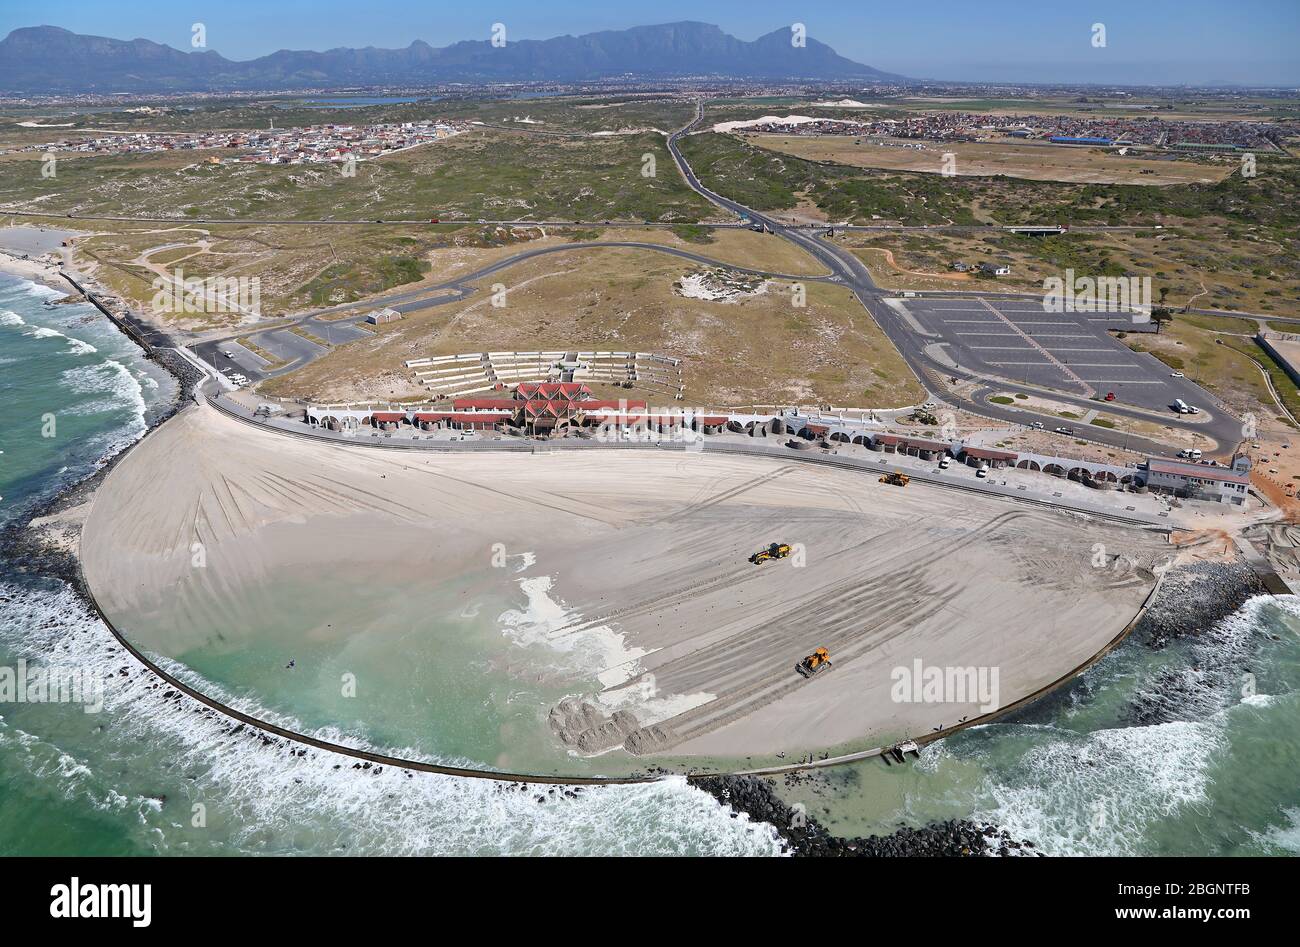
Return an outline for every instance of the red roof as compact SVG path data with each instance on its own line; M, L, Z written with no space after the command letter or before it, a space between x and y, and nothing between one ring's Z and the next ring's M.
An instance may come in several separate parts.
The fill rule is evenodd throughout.
M605 400L585 399L575 403L574 407L584 411L605 410L619 410L625 408L629 410L643 410L647 408L647 402L643 400L625 400L621 402L617 400Z
M469 422L486 421L498 421L513 418L513 412L497 411L479 411L461 412L452 412L417 413L414 417L414 423L436 422L445 420Z
M715 425L723 425L728 423L730 419L725 416L696 416L697 423L701 423L712 426Z
M516 388L516 397L527 400L543 399L548 401L560 398L568 400L584 400L592 398L592 392L586 384L573 382L567 383L551 383L521 383Z
M405 413L389 412L374 412L372 416L373 421L379 423L390 423L403 421L406 417Z
M509 399L489 398L463 398L454 400L453 407L457 410L501 410L513 412L518 407L517 402Z
M1017 453L989 449L977 448L963 448L963 452L966 456L978 459L1014 461L1019 457Z
M905 449L910 448L933 451L948 450L951 446L946 442L936 441L896 435L881 434L874 437L878 443L901 446Z
M1249 474L1236 471L1228 467L1150 458L1147 463L1148 473L1158 473L1166 475L1203 479L1236 484L1248 484L1250 480Z

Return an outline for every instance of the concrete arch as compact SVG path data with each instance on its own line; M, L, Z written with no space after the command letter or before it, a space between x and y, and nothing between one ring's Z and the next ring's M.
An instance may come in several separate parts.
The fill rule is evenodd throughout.
M1062 466L1053 463L1049 463L1042 468L1042 471L1053 476L1064 477L1066 472Z
M1036 461L1030 460L1022 460L1016 465L1019 469L1023 469L1036 472L1041 471L1042 467Z

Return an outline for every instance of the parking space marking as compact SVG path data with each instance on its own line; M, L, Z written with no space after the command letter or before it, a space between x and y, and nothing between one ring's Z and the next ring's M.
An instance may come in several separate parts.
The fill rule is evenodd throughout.
M1095 389L1087 382L1081 378L1066 365L1058 360L1051 353L1036 342L1034 338L1017 327L1014 322L1000 312L985 300L981 299L981 303L990 311L1048 358L1051 363L1068 378L1073 380L1083 387L1088 396L1095 394Z

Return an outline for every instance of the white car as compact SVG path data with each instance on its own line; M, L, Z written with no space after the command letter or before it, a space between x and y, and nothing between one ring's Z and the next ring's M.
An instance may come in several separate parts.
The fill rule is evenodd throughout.
M950 466L950 459L947 457L943 457L938 464L939 469L948 469Z
M976 478L985 478L988 476L989 468L986 466L982 466L976 469Z
M1170 374L1170 378L1184 378L1185 374L1180 371L1175 371Z
M230 351L223 351L223 356L229 359L234 359L234 354Z

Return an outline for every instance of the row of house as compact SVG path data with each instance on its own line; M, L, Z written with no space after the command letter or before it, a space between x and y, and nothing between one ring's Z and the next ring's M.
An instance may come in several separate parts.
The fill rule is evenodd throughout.
M882 433L831 418L789 414L776 419L776 433L787 432L808 441L821 441L827 444L860 444L870 450L936 460L948 455L970 466L996 468L1016 468L1070 479L1101 488L1129 486L1186 498L1243 505L1249 493L1251 459L1240 453L1226 466L1213 461L1197 462L1151 457L1141 464L1123 466L1022 451L1011 451L968 445L963 441L934 440L913 436Z
M480 431L506 430L537 436L560 434L570 429L604 428L631 431L669 431L687 428L703 433L718 433L726 427L729 417L686 410L650 409L646 400L598 399L587 384L570 382L517 384L511 397L469 397L453 399L450 409L360 410L335 407L310 407L304 417L309 425L339 431L358 431L367 426L390 432L408 426L427 431L443 430Z
M390 432L406 428L422 430L499 431L545 436L585 430L669 434L687 429L706 435L727 431L755 436L791 435L791 447L861 445L868 450L934 461L949 457L972 467L1013 468L1070 479L1098 489L1132 488L1241 506L1249 494L1251 460L1245 455L1235 455L1230 465L1150 457L1143 463L1126 466L1039 453L992 448L966 442L887 433L844 419L788 411L777 414L704 413L700 411L653 409L643 400L599 400L587 385L580 383L528 383L518 385L510 398L458 398L449 409L422 408L358 409L312 406L305 411L306 424L336 431L358 431L367 428Z

